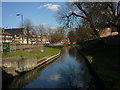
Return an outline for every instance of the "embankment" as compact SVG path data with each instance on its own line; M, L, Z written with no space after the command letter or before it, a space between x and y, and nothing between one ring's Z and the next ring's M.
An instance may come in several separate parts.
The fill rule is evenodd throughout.
M19 75L20 73L29 71L39 66L40 65L44 64L45 63L49 63L56 59L56 58L60 56L60 52L54 55L48 56L47 56L41 59L37 59L37 57L32 57L34 56L30 57L23 57L13 58L9 58L3 59L2 64L2 66L7 67L2 69L8 74L11 74L13 76Z

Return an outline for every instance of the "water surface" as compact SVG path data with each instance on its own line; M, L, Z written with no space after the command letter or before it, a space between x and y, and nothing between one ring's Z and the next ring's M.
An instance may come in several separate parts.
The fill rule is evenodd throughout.
M94 88L94 85L91 79L91 77L88 71L88 68L87 68L83 59L82 56L80 56L76 49L72 47L64 47L62 51L62 53L60 57L53 62L48 65L41 66L35 69L20 76L13 79L11 83L7 86L10 88L81 88L81 90L86 90L88 88Z

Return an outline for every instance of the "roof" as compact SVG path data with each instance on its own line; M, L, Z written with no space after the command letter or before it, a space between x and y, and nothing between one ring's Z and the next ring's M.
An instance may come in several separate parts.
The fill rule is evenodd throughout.
M6 35L11 36L11 34L7 32L3 33L2 34L2 35Z
M8 32L9 33L13 36L16 35L20 35L23 29L24 28L8 28L3 30L5 31L3 32Z

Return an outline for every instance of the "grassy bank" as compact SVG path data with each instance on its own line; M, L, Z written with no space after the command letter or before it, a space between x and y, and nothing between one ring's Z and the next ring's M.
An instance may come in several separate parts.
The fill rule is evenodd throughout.
M101 45L94 45L96 46L92 45L90 48L89 45L86 47L78 45L77 47L82 54L85 55L91 64L93 68L97 73L99 77L103 80L104 84L105 84L106 90L113 90L118 89L120 90L120 57L119 53L120 51L120 47L116 45L108 46L110 45L105 46Z
M38 58L38 59L42 58L46 56L53 55L59 52L60 52L60 48L54 48L48 47L44 47L44 52L41 52L41 51L37 49L38 50L34 50L27 52L29 51L21 51L23 50L14 51L7 53L3 53L2 56L4 58L13 57L17 57L24 56L22 57L26 56L24 57L30 56L34 56Z

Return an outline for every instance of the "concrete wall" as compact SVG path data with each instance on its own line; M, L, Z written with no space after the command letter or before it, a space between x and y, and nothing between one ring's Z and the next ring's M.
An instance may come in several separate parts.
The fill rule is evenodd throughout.
M9 74L12 74L14 76L18 75L20 72L29 71L35 68L35 67L39 67L37 66L41 65L45 63L49 63L56 59L59 55L60 57L60 53L58 53L58 54L50 56L45 57L41 59L37 59L36 57L24 57L12 58L4 59L2 62L2 66L7 67L7 68L2 69Z
M15 71L20 72L27 71L33 68L37 63L37 58L35 57L19 57L19 58L5 59L2 61L2 66L7 67L6 69L5 67L6 72L8 68L10 70L8 70L10 75L11 74L14 72L10 69L9 68L14 68Z

